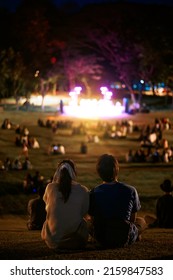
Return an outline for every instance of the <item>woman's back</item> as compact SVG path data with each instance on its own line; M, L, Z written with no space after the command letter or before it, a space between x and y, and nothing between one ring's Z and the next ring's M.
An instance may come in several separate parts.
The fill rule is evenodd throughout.
M44 199L46 203L46 208L48 219L48 223L51 225L52 231L56 231L56 236L57 238L61 238L65 231L76 230L84 215L87 214L89 202L88 190L83 186L79 184L72 184L72 187L70 195L68 200L65 204L62 198L62 194L58 191L58 188L56 183L50 183L47 188L46 191Z
M41 236L42 238L50 248L66 248L75 249L83 247L86 243L88 238L88 230L86 222L84 219L85 215L88 213L89 203L89 193L87 188L83 186L76 182L76 172L75 167L73 161L69 160L63 160L59 165L53 177L53 181L47 185L45 193L43 198L45 202L46 206L46 210L47 214L45 223L44 223Z

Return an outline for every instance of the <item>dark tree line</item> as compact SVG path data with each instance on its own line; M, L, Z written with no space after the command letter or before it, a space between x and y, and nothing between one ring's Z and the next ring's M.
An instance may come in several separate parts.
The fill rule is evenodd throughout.
M64 7L59 8L54 5L52 1L46 0L23 0L21 4L14 13L10 12L4 9L0 9L0 35L3 40L0 40L0 97L16 96L16 100L21 95L27 95L34 91L39 91L44 96L47 91L68 90L78 83L84 86L88 95L91 93L91 88L101 80L109 78L115 81L122 81L126 86L131 95L133 101L135 101L132 84L136 81L143 79L151 84L154 92L156 84L162 81L170 88L172 88L173 76L173 37L172 28L173 8L167 6L118 3L109 3L88 5L76 10L76 6Z

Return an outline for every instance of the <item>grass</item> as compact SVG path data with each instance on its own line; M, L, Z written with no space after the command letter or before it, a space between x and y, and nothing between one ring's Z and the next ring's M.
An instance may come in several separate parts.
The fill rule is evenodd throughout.
M92 244L87 245L86 249L79 251L56 252L49 249L40 237L40 231L28 231L26 228L26 217L20 216L21 217L6 216L0 218L0 259L7 260L77 260L142 260L157 260L155 259L169 260L173 259L173 238L172 240L173 229L149 229L144 231L142 240L128 247L122 248L104 250L97 247Z
M103 130L96 130L96 121L91 121L87 120L88 132L92 134L96 134L100 136L100 141L98 144L92 143L88 143L88 152L85 156L79 153L81 141L85 141L85 135L71 135L71 129L59 129L55 135L50 129L38 127L37 122L38 118L45 120L48 118L59 120L66 120L66 117L59 116L54 113L30 112L20 111L2 111L0 114L0 124L7 117L15 124L25 125L29 128L30 134L37 138L41 146L39 150L29 150L29 157L33 165L33 169L30 173L34 174L35 170L39 170L46 180L52 176L59 161L64 158L71 158L76 162L78 173L78 181L86 186L90 189L100 183L100 179L96 173L95 168L96 161L99 155L103 153L110 153L116 156L120 163L120 169L119 180L135 186L139 194L142 207L139 215L150 214L155 212L155 206L156 200L162 193L159 187L160 183L166 178L170 178L173 182L172 163L164 164L132 163L128 164L124 162L125 155L130 148L135 149L139 148L139 143L138 139L139 133L135 132L126 139L117 140L107 139L103 139ZM112 250L100 250L89 245L84 252L66 253L57 254L48 249L40 238L40 232L28 232L26 228L26 209L28 201L33 195L26 195L22 193L21 186L27 171L0 171L0 255L0 259L106 259L169 259L173 258L173 243L172 238L173 230L159 229L150 229L144 232L142 241L128 248ZM0 160L4 160L8 156L13 159L21 153L21 148L17 148L14 143L15 139L15 131L0 129ZM134 123L140 127L147 124L153 125L155 118L169 117L172 124L173 122L173 115L171 111L159 111L147 114L125 115L120 118L107 121L111 123L125 119L132 119ZM48 145L53 143L62 143L65 147L66 151L65 155L47 156L47 149ZM168 139L170 145L173 145L172 129L169 131L164 131L163 136ZM77 120L73 119L73 125L78 125L83 120ZM15 215L10 217L6 215Z
M83 122L87 125L87 132L93 135L96 134L100 136L100 143L88 143L88 153L85 155L80 154L80 146L81 142L86 140L86 135L72 135L72 129L59 129L55 135L51 129L39 127L37 123L38 118L45 120L49 119L62 120L68 119L53 113L27 112L22 111L10 112L3 111L0 115L0 124L5 118L9 118L14 124L27 125L31 135L37 138L40 144L40 149L33 149L29 150L29 157L33 166L32 175L37 169L44 176L45 181L53 175L58 162L64 158L71 158L76 162L78 173L78 181L85 185L90 189L100 183L100 179L96 173L95 168L96 161L99 155L103 153L110 153L116 156L120 163L120 167L119 180L135 186L139 193L142 206L141 211L154 212L156 198L162 194L159 185L166 178L173 180L172 163L165 164L165 163L154 164L140 163L125 163L125 155L130 148L136 150L139 146L138 135L139 137L139 131L129 135L126 139L116 140L103 138L103 130L96 129L97 121L90 121L76 120L72 120L74 127ZM21 171L0 171L0 213L4 213L8 214L13 213L21 213L25 214L27 201L30 198L20 192L23 180L27 172L23 170ZM7 156L13 159L21 154L21 147L16 147L14 143L15 139L15 133L14 129L8 130L1 129L0 140L0 160L4 160ZM147 124L153 125L155 118L161 118L167 116L173 123L173 117L171 111L163 112L158 111L147 114L125 115L122 118L106 121L112 124L116 121L121 121L128 118L133 120L134 124L140 127ZM47 150L48 146L53 143L62 143L65 147L66 151L66 155L48 155ZM172 129L168 131L164 131L163 136L168 139L170 145L173 145ZM10 199L11 204L7 204Z

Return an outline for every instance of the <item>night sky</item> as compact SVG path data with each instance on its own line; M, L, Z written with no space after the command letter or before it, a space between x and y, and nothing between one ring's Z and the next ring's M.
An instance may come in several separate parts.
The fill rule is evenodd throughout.
M122 1L115 0L51 0L54 2L59 6L72 2L74 3L75 2L80 6L82 6L88 4L94 3L113 2L121 2ZM165 4L172 5L173 5L173 0L128 0L124 1L122 0L123 3L124 2L134 2L138 3L153 4L162 4L167 5ZM3 7L7 8L12 11L14 11L16 7L21 1L22 0L0 0L0 6Z

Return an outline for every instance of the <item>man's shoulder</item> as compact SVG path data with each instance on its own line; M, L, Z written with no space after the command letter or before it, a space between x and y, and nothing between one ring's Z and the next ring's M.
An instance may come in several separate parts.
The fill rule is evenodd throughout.
M41 199L39 198L41 197L37 197L30 199L28 203L31 205L39 203Z
M120 186L132 192L137 192L136 188L133 186L123 182L118 182L119 186Z
M125 183L118 181L117 182L107 183L103 183L98 185L92 189L93 193L94 191L98 191L106 188L109 186L122 188L133 191L136 191L136 188L133 186L126 183Z

